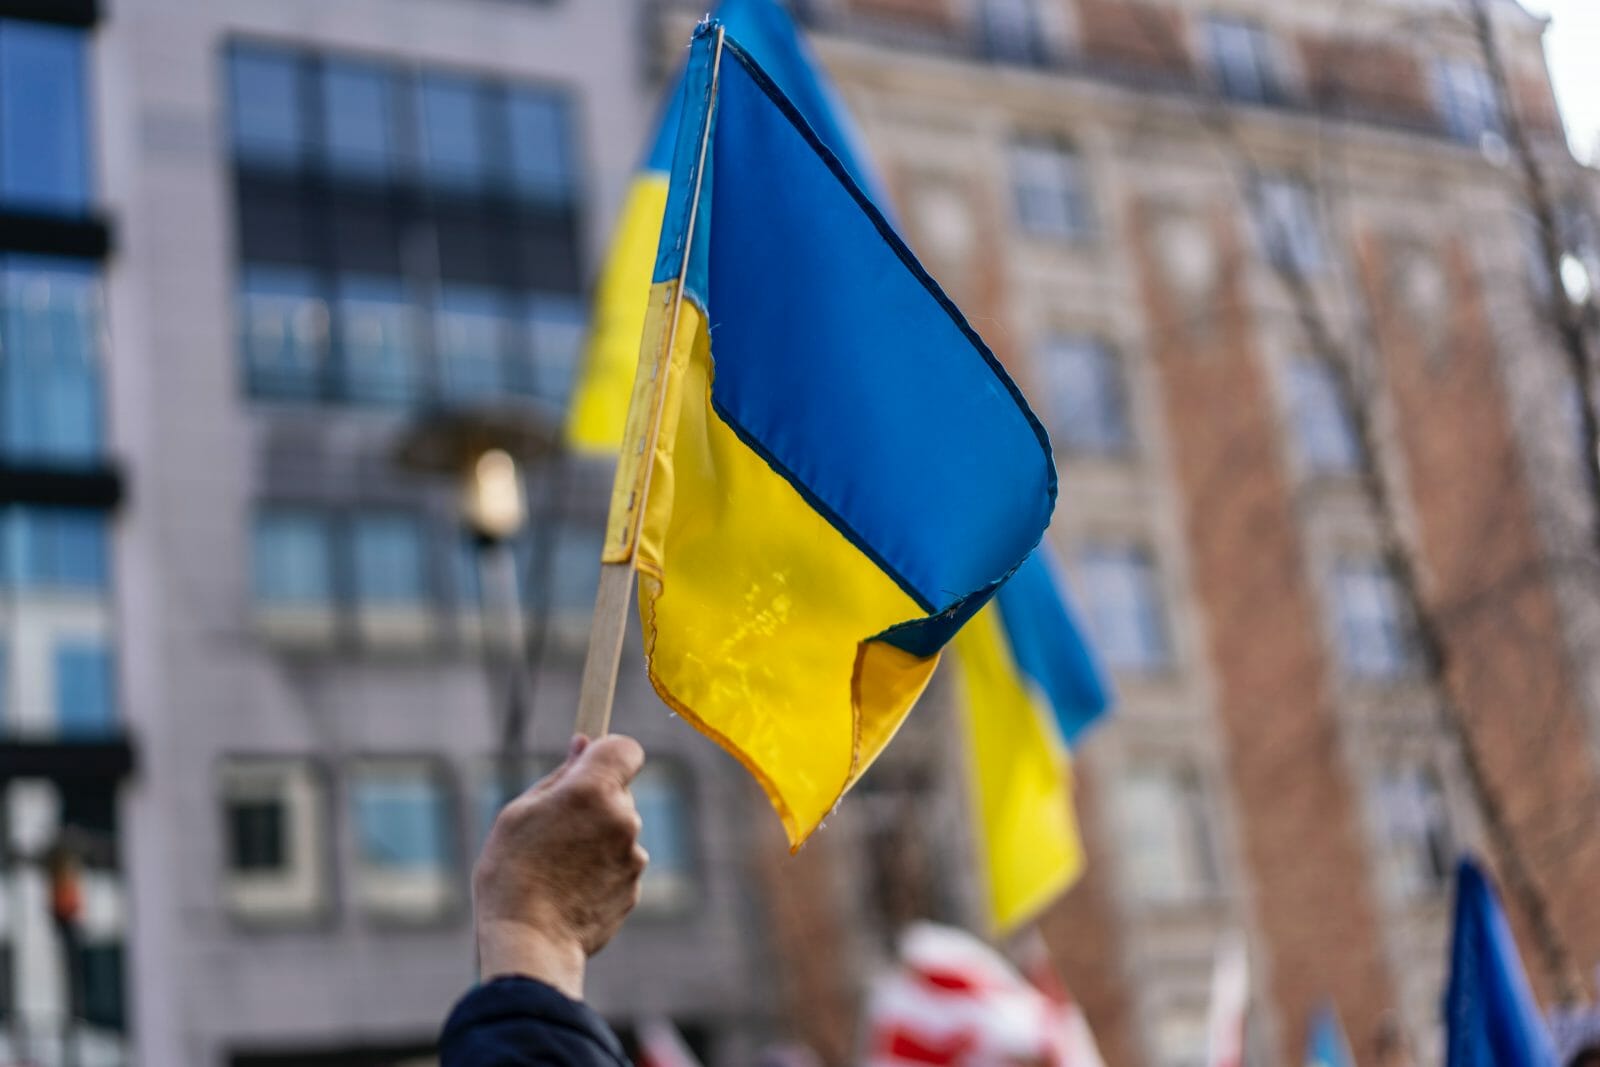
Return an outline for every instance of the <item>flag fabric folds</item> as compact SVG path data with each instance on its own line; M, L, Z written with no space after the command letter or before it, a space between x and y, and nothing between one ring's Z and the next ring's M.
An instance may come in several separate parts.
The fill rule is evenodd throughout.
M683 108L684 85L682 76L666 96L655 136L628 189L597 286L592 322L566 425L568 441L577 451L594 454L614 453L620 447L636 368L667 194L672 158ZM784 10L773 0L723 0L716 12L725 28L761 66L856 182L887 215L887 200L860 144L859 136Z
M998 362L789 100L738 42L711 19L695 31L644 340L666 354L665 394L656 449L645 461L646 503L636 548L650 680L663 700L742 761L764 787L797 848L889 741L929 679L941 649L1039 543L1054 504L1055 474L1047 437ZM625 562L633 549L623 524L612 525L605 558Z
M1218 946L1213 972L1211 999L1208 1014L1208 1034L1207 1067L1240 1067L1243 1063L1250 998L1250 975L1247 945L1242 934L1234 933L1225 937Z
M1508 924L1496 894L1486 875L1473 860L1463 857L1458 866L1450 977L1446 993L1447 1067L1556 1067L1555 1047L1534 1000Z
M1076 880L1084 864L1083 851L1074 815L1068 745L1110 708L1111 694L1106 675L1090 649L1046 545L1041 545L983 610L959 634L952 645L976 818L974 824L984 871L990 919L997 930L1008 931L1032 917Z
M1324 1003L1316 1012L1308 1039L1305 1061L1306 1067L1354 1067L1354 1063L1344 1031L1333 1005Z
M986 1067L1001 1063L1035 1063L1050 1067L1105 1067L1082 1013L1053 972L1031 968L1027 979L991 946L961 930L930 923L911 925L901 939L898 966L873 980L866 1007L864 1062L869 1067Z

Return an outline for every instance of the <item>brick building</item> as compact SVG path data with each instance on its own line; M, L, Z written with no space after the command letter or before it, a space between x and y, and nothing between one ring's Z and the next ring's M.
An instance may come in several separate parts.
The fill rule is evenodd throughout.
M1041 925L1112 1063L1173 1067L1202 1062L1210 969L1219 936L1244 931L1254 968L1251 1062L1296 1063L1316 1004L1336 1004L1361 1062L1435 1062L1453 855L1486 847L1483 815L1447 715L1458 714L1578 973L1600 964L1600 848L1591 835L1600 777L1592 502L1583 489L1570 380L1550 323L1555 282L1541 263L1511 139L1465 5L1448 0L1277 3L1248 0L809 0L799 11L887 175L907 238L1020 380L1052 432L1063 477L1055 536L1122 694L1116 721L1089 741L1078 766L1090 875ZM885 829L884 797L935 788L950 752L926 739L898 744L825 836L776 880L790 1009L834 1060L848 1059L858 968L825 962L867 959L896 899L865 907L860 871L896 841L913 880L971 889L944 820ZM1594 179L1568 155L1541 53L1542 24L1510 1L1490 4L1514 114L1546 168L1566 249L1594 260ZM970 891L905 905L970 921ZM1394 566L1395 529L1417 562L1417 604ZM1443 640L1444 684L1433 674L1419 636L1423 617ZM1515 920L1542 995L1555 994L1520 913ZM677 41L684 8L670 6L660 37ZM937 733L938 699L918 714Z

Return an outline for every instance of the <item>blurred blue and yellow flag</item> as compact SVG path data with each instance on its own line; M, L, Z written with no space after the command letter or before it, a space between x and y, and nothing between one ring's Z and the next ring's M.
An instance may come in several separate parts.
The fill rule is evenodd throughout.
M615 453L620 446L637 363L677 135L684 106L685 79L681 75L664 100L656 133L629 186L597 285L593 319L567 422L567 440L577 451L595 454ZM863 191L887 214L887 201L862 148L855 128L787 15L774 0L723 0L715 13L727 31L762 68Z
M611 563L636 558L650 678L663 700L737 757L763 785L797 848L891 739L931 676L943 646L994 594L1039 542L1053 508L1056 484L1047 436L996 359L899 238L847 167L769 74L719 21L710 19L697 28L685 74L671 172L643 330L642 376L628 418L647 419L652 380L664 383L654 451L638 459L623 452L604 557Z
M1445 997L1446 1067L1558 1067L1556 1049L1529 985L1510 927L1491 882L1475 861L1464 857L1458 862L1449 978Z
M1342 1026L1333 1005L1325 1002L1317 1009L1308 1039L1305 1063L1306 1067L1354 1067L1354 1061Z
M1072 884L1082 872L1084 857L1074 813L1069 748L1084 731L1110 709L1113 697L1106 674L1091 649L1047 544L1041 544L1000 591L959 634L952 645L976 811L975 830L983 864L990 921L1003 932L1027 921Z

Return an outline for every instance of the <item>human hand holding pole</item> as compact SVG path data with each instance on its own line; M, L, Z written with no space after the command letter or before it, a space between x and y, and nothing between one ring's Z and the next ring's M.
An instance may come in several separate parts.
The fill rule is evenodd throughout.
M644 763L644 752L635 740L618 734L593 741L581 735L574 737L564 763L504 807L495 822L473 874L473 900L481 979L518 974L544 981L574 1000L582 999L586 960L606 945L638 901L640 879L649 857L638 841L641 821L628 787Z

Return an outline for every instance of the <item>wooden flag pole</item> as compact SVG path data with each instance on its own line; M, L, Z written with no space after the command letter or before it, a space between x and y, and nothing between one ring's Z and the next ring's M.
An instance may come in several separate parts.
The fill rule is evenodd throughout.
M725 32L719 25L712 65L710 96L700 140L697 163L678 275L665 307L649 309L614 482L602 565L582 678L575 731L595 739L608 732L629 609L636 578L639 533L648 500L655 453L666 401L668 372L676 345L678 325L712 123L711 114L717 90Z

